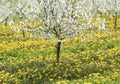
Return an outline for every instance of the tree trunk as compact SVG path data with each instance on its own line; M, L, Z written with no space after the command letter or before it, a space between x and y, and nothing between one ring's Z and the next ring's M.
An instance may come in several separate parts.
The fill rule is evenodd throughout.
M115 13L114 22L114 29L117 29L117 12Z
M7 28L8 17L5 19L5 25Z
M25 37L25 30L23 28L22 33L24 39Z
M118 15L117 10L117 0L115 0L115 11L114 24L114 29L117 29L117 18L118 17L117 13Z
M60 52L61 44L61 40L58 40L57 49L57 56L56 60L57 58L57 63L59 64Z

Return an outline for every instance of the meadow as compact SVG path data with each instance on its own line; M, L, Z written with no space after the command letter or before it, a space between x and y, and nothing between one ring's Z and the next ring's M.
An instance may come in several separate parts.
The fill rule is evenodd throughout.
M21 32L19 33L15 33L8 25L7 27L3 24L1 24L0 27L0 80L0 84L119 84L120 82L120 30L109 29L105 30L97 30L93 32L88 31L90 30L85 30L85 32L84 37L78 36L64 39L62 42L60 57L60 64L56 63L56 48L57 40L55 39L46 40L38 36L29 37L29 33L27 31L26 34L26 38L23 38ZM110 28L111 25L107 26Z

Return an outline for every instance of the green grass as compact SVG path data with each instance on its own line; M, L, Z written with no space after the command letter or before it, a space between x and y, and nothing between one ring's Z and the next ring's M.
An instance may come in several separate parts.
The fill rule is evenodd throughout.
M120 80L120 60L119 56L120 56L119 52L120 48L119 32L114 34L100 37L91 39L84 42L81 42L80 37L77 37L77 41L75 38L71 38L70 37L71 41L69 39L65 39L62 41L61 50L60 64L58 65L56 62L56 47L55 47L57 43L56 39L50 40L45 40L33 38L29 38L29 37L23 39L22 37L17 37L15 33L8 31L10 32L4 33L7 31L3 31L1 35L1 40L0 44L4 44L5 45L0 45L1 47L0 60L0 83L14 84L16 80L17 81L21 82L17 84L25 84L29 83L33 84L35 81L35 84L78 84L83 84L87 83L94 84L119 84ZM39 79L39 75L43 75L41 79ZM63 76L65 74L65 70L67 75ZM8 46L8 50L7 52L7 48Z

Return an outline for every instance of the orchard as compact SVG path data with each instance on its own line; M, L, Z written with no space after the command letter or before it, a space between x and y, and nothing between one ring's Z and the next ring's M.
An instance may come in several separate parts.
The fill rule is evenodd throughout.
M0 0L0 84L119 84L120 82L120 0Z

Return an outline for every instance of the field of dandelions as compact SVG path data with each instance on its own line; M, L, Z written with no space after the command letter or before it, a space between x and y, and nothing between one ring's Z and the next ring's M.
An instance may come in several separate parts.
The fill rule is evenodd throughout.
M119 84L120 82L120 29L116 30L112 29L113 26L111 21L106 22L108 28L105 30L97 30L91 33L89 30L85 30L84 37L78 36L64 39L61 46L60 61L59 66L56 62L56 39L48 40L46 40L36 36L30 37L28 32L26 32L26 38L22 38L22 36L21 32L19 33L15 33L15 32L11 30L10 26L5 27L3 23L0 26L0 84ZM18 25L16 24L16 26L20 26Z

